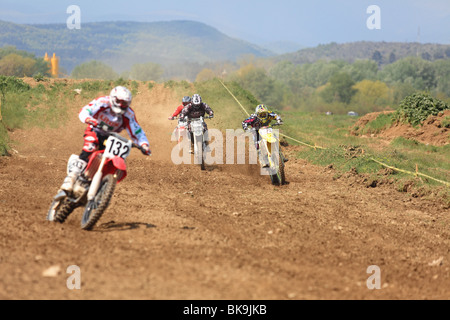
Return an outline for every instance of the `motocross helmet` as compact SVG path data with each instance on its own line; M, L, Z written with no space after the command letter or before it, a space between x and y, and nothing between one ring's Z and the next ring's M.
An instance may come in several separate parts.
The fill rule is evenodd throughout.
M256 115L259 119L264 121L268 119L269 117L269 113L270 113L267 107L266 106L261 104L256 107L255 113Z
M199 109L202 103L202 99L200 95L198 94L194 94L192 98L192 104L194 108L195 109Z
M184 106L185 106L191 102L191 97L189 96L184 96L182 100L183 107Z
M132 99L132 95L130 91L126 88L121 86L118 86L113 89L110 94L111 109L115 114L122 115L126 112L131 103Z

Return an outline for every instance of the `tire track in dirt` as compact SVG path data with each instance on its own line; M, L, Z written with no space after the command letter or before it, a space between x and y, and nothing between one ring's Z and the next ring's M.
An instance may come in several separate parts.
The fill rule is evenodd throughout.
M139 122L148 134L154 155L149 159L134 150L129 159L129 175L117 188L110 207L91 233L80 230L81 209L77 209L62 226L44 221L52 197L62 182L68 157L81 149L84 126L78 121L77 112L84 102L78 99L70 107L69 120L63 128L18 130L12 136L17 154L0 160L0 214L2 218L0 233L0 299L359 299L448 299L450 290L449 262L450 254L449 210L440 204L393 191L391 186L367 188L350 178L334 179L333 172L294 158L295 148L287 148L291 161L287 163L287 179L291 184L277 188L270 185L269 178L259 176L257 167L246 165L219 165L205 172L192 165L174 166L170 160L170 135L175 124L166 119L180 102L169 90L157 85L150 91L142 86L133 103ZM82 290L72 291L66 288L66 268L71 265L80 266L82 274ZM367 290L366 281L371 276L365 272L369 265L379 265L382 273L382 290ZM49 278L41 276L44 270L55 265L62 268L57 276ZM442 257L442 262L435 266L429 264Z

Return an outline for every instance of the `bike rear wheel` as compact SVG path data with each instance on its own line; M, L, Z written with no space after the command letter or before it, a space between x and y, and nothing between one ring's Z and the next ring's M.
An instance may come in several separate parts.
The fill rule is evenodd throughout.
M82 217L81 224L81 228L84 230L91 230L95 225L101 217L109 205L117 183L117 178L112 175L106 175L103 179L99 188L98 192L93 200L88 202L86 206Z

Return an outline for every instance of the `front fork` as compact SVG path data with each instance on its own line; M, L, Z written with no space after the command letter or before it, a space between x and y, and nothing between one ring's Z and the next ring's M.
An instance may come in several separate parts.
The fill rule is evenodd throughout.
M87 197L87 200L90 201L94 200L101 183L103 175L103 168L105 164L107 158L103 157L102 158L102 159L98 169L91 183Z
M271 160L271 153L269 149L267 141L263 139L262 138L259 142L259 150L260 162L264 164L267 162L268 163L271 168L273 164ZM267 160L266 162L264 159L265 157Z

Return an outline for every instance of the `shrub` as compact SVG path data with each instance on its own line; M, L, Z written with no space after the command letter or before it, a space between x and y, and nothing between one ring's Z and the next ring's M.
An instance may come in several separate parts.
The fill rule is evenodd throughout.
M18 93L27 91L31 89L32 88L21 79L19 79L13 76L1 76L0 74L0 92L3 96L8 92L13 92Z
M33 77L36 82L46 81L44 80L46 80L44 75L42 73L38 72L39 73L36 73Z
M423 93L416 93L405 98L400 104L399 108L394 116L395 120L400 121L404 121L412 124L413 125L418 125L422 123L431 115L436 115L440 112L449 109L449 105L448 105L443 101L432 97L431 95Z

